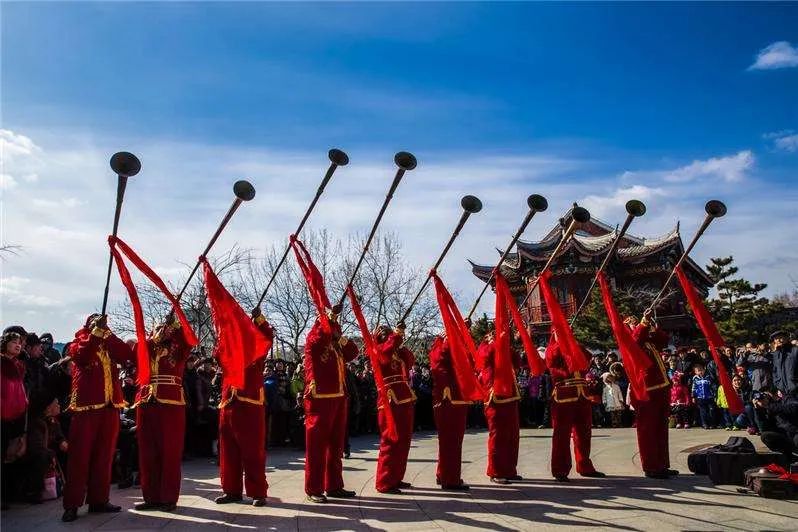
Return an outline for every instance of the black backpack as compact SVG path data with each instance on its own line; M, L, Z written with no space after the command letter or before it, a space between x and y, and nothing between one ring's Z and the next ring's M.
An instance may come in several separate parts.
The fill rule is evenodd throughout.
M688 455L688 467L691 472L698 475L709 475L709 460L708 455L720 452L745 453L756 453L754 445L748 438L742 437L730 437L725 444L719 444L693 452Z

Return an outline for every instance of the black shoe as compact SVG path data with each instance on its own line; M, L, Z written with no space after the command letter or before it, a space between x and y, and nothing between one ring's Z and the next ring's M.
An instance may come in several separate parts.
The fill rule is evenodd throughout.
M384 494L390 494L401 495L402 493L401 489L397 487L393 487L385 490L380 490L378 489L377 491Z
M565 483L570 482L570 479L566 476L568 475L555 475L554 477L557 482L561 482Z
M104 503L106 504L90 505L89 504L88 513L117 513L121 511L121 506L114 505L108 502Z
M328 501L327 497L321 494L317 495L313 494L315 495L309 495L307 496L308 500L312 502L321 504L322 503L327 503Z
M177 507L177 503L168 503L161 505L160 511L166 512L170 512L175 511Z
M259 507L261 507L266 506L267 502L266 498L255 498L254 500L253 498L252 506Z
M351 457L351 453L347 451L347 452L344 453L343 457L346 459L350 459Z
M412 484L404 481L401 481L397 486L398 488L403 489L407 489L412 488Z
M506 485L510 483L509 479L504 478L492 477L491 476L490 481L496 484L502 485Z
M136 503L133 508L138 511L156 511L162 509L163 505L158 503L143 502L141 503Z
M664 471L645 472L645 476L648 478L659 479L668 479L669 477L667 470L662 470Z
M325 496L332 498L352 498L356 497L356 492L351 490L347 490L343 488L336 490L327 492Z
M74 521L78 518L77 509L75 508L68 508L70 509L65 509L61 519L64 522L70 522Z
M672 469L667 469L666 472L669 476L678 476L680 471Z
M605 478L606 474L602 472L596 471L591 471L593 472L584 473L580 473L581 477L596 478Z
M439 487L442 484L440 478L436 476L436 483Z
M523 479L523 477L517 474L509 477L508 476L508 480L513 481L522 481Z
M462 484L454 485L443 485L442 484L441 489L447 491L469 491L471 487L467 484L461 483Z
M244 501L242 495L233 495L225 494L216 498L215 501L218 504L226 504L240 502Z

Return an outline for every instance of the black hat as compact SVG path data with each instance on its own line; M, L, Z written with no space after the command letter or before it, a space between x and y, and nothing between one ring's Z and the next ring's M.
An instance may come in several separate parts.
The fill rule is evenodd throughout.
M35 333L32 332L27 334L26 341L26 345L30 347L30 346L34 346L42 344L41 343L39 336Z
M786 332L782 330L778 330L774 332L769 337L770 341L774 341L776 339L780 337L784 337L787 338L788 336L787 332Z
M18 334L23 337L27 337L28 334L22 326L17 325L13 325L8 327L3 330L3 336L7 333L14 333Z
M48 332L44 333L39 337L42 342L53 343L54 339L52 334Z

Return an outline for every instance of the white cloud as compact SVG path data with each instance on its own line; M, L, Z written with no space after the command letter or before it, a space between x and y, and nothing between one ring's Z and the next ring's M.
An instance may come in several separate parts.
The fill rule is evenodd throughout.
M794 67L798 67L798 47L794 47L788 41L777 41L760 50L754 63L747 70L768 70Z
M14 188L17 186L17 182L11 174L0 173L0 190L9 190Z
M0 129L0 153L4 161L19 155L24 156L32 155L41 149L28 137L6 129Z
M763 135L764 139L772 140L774 149L778 151L784 151L793 153L798 151L798 133L796 133L792 130L784 130L782 131L774 132Z
M727 182L740 182L745 176L747 171L753 168L755 161L754 154L749 150L743 150L734 155L719 157L715 157L705 160L695 160L690 164L666 173L664 177L665 181L682 183L704 178L719 178Z
M645 203L653 199L663 197L668 195L667 191L660 187L649 187L644 185L636 184L628 187L618 188L608 195L589 195L583 198L579 203L590 211L592 215L600 218L611 214L622 213L626 202L632 199L637 199ZM631 172L624 172L622 178L628 178Z
M645 201L649 212L634 223L633 234L652 237L668 232L680 218L686 235L702 222L704 201L715 196L727 202L730 214L714 224L694 257L703 265L709 257L734 254L749 279L769 282L773 291L787 289L794 266L785 262L774 268L760 265L755 261L798 246L790 215L798 192L749 179L734 183L722 177L729 172L716 169L709 172L720 179L694 179L689 186L664 179L679 170L642 166L622 175L608 159L571 156L553 149L520 153L466 157L461 153L419 153L419 167L406 175L380 227L397 233L404 244L404 253L415 266L427 268L445 242L460 214L459 199L464 194L478 195L485 205L482 212L472 217L441 268L441 274L463 307L469 306L481 286L472 275L465 259L488 265L497 259L496 247L504 247L526 212L525 197L536 192L548 198L550 209L535 216L523 238L534 241L546 234L575 199L585 204L595 216L613 224L624 219L623 203L632 197ZM324 149L311 152L278 152L266 149L167 142L158 138L125 142L142 160L143 170L128 183L119 234L170 283L180 283L230 204L232 181L248 175L258 191L255 200L241 207L211 254L217 256L236 245L261 255L270 244L284 243L307 206L328 163ZM108 256L106 240L112 221L116 179L108 166L108 157L118 146L93 142L70 130L29 134L42 149L16 158L6 171L15 176L38 174L40 180L30 183L18 178L13 201L5 202L3 230L12 242L24 246L24 253L1 260L2 278L26 278L12 300L3 293L0 323L20 322L36 331L51 330L59 340L69 339L83 316L99 307ZM351 233L369 229L395 170L390 149L378 152L350 150L351 164L338 170L309 221L309 228L324 228L343 240ZM127 296L113 274L110 299L112 309ZM478 311L492 313L492 298L485 298ZM761 222L763 204L774 214L766 225ZM708 167L710 162L738 158L734 156L698 161ZM65 150L60 139L71 138L71 147ZM767 234L783 234L779 240L768 238Z

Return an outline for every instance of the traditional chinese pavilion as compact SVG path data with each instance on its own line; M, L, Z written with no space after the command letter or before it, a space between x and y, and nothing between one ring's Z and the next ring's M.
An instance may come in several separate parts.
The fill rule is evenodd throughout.
M619 243L619 248L615 258L608 267L607 274L616 290L635 290L648 299L661 288L678 257L684 252L678 223L673 230L662 236L651 238L641 237L626 233ZM552 288L558 296L566 317L570 317L581 302L595 274L617 233L617 229L598 219L593 218L580 226L553 264ZM570 216L568 212L542 240L534 242L518 241L515 253L510 254L501 268L519 304L561 239ZM686 302L675 278L669 286L674 293L657 309L657 318L660 325L669 332L677 345L694 336L695 326L693 319L686 313ZM550 320L539 290L536 286L522 311L538 341L548 337ZM701 267L688 257L684 264L685 272L705 298L714 282ZM493 267L478 265L471 262L473 274L484 281L488 279ZM600 293L596 286L594 298Z

